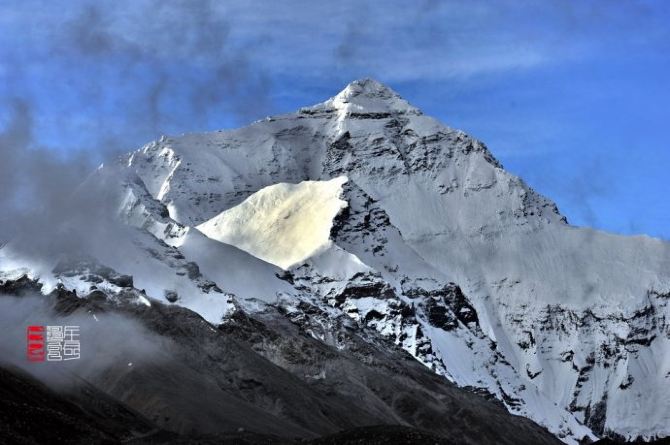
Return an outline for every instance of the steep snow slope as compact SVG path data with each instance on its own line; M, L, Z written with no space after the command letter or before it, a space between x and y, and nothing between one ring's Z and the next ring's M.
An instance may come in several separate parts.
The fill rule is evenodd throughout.
M237 247L250 253L255 256L285 269L304 260L328 247L330 243L329 235L333 220L342 208L346 207L346 202L339 199L342 184L346 182L346 177L340 177L329 181L306 181L299 184L277 184L263 188L235 207L224 211L210 220L197 226L198 230L211 238Z
M188 260L198 265L201 272L219 285L224 291L232 293L246 300L255 299L267 302L274 302L278 295L296 293L295 289L287 283L276 276L281 273L281 269L254 257L236 247L210 239L196 230L191 230L184 239L179 249Z

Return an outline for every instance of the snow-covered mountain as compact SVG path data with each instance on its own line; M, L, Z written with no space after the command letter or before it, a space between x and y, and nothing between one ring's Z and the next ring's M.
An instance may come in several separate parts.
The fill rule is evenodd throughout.
M503 169L484 144L427 116L380 83L369 79L354 81L335 97L292 114L270 117L238 130L162 138L97 171L89 181L102 180L118 193L119 217L131 227L121 255L103 249L89 254L119 274L131 276L141 305L156 299L189 308L216 325L239 309L252 312L275 306L318 339L337 346L327 323L343 314L396 343L436 373L458 385L494 395L512 412L535 420L567 443L604 436L652 438L670 436L670 243L644 236L626 237L570 226L555 204ZM71 266L50 258L39 265L18 255L11 243L0 251L0 268L7 276L27 270L52 289L60 282L83 293L90 292L90 264ZM325 315L319 324L302 313L305 307L318 308ZM123 287L111 280L96 283L96 287L116 291Z

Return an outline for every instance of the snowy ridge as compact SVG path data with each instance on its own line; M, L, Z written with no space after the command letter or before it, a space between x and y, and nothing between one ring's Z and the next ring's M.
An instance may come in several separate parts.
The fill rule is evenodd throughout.
M229 131L160 139L127 156L118 166L102 169L117 177L120 218L134 228L127 248L134 261L95 251L96 259L122 274L133 275L136 287L144 290L148 297L190 307L215 324L235 310L236 303L249 310L260 310L268 304L290 307L287 317L297 324L305 322L304 307L317 308L325 321L318 326L303 326L317 339L338 343L327 334L328 318L347 317L353 323L369 328L400 346L433 371L454 382L496 396L511 412L532 418L568 444L604 436L655 438L670 434L670 244L650 237L626 237L570 226L554 204L505 170L484 144L421 113L392 90L374 80L366 79L350 83L341 93L320 104ZM0 270L36 267L14 258L0 262ZM41 267L41 274L49 275L49 267Z

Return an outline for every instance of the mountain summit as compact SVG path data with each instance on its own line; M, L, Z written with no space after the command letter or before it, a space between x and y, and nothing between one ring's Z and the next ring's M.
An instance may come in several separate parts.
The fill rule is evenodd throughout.
M367 78L354 81L349 84L338 94L324 103L308 109L314 111L322 109L333 109L345 114L382 113L403 113L420 114L419 110L413 107L392 89L373 79Z
M89 253L107 268L132 277L139 304L165 304L187 307L214 325L229 323L236 313L264 314L274 310L315 340L341 351L355 346L335 326L361 330L375 348L400 347L442 379L496 398L512 413L530 418L570 445L606 436L631 439L670 436L670 244L650 237L626 237L570 226L551 200L536 193L523 180L507 172L483 143L422 113L389 88L371 79L355 80L331 100L288 114L272 117L237 130L161 138L96 172L117 188L120 219L136 229L131 238L117 240L125 248L123 257L104 249ZM41 261L39 275L47 290L59 283L85 296L90 290L90 267L46 269ZM39 266L5 248L0 251L0 270L23 268L34 272ZM96 288L114 295L122 291L115 275L96 284ZM331 371L316 364L309 378L317 381ZM280 367L293 370L291 363L275 357Z

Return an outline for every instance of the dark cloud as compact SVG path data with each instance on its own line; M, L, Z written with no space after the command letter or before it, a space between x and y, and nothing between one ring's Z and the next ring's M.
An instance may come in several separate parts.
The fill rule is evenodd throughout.
M335 58L342 64L347 64L356 63L360 60L361 52L361 43L363 40L363 34L362 29L366 29L363 27L364 17L358 15L359 21L350 21L347 25L346 29L342 36L341 40L335 49Z
M597 199L605 199L613 193L616 182L611 176L612 169L610 164L601 156L595 156L576 169L574 174L567 182L566 193L571 202L577 209L580 213L580 219L586 222L589 227L597 227L601 225L598 220L597 205L593 202Z
M49 208L57 209L66 206L67 201L92 164L86 155L71 154L68 158L59 157L55 152L44 147L36 146L34 139L34 118L31 105L22 99L14 99L9 105L9 122L0 134L0 183L2 190L0 197L0 216L1 228L0 237L4 238L25 229L30 223L29 215L33 216L39 213L49 214Z
M49 148L38 145L35 140L33 111L29 103L18 99L11 103L8 123L0 135L0 185L2 189L0 196L0 246L10 243L11 251L27 259L33 258L49 261L68 254L78 255L120 248L117 241L129 230L115 218L118 202L117 187L110 186L109 181L117 180L111 176L95 171L95 162L101 154L110 160L115 152L113 142L100 148L94 158L89 151L70 152L66 155Z
M165 131L169 123L186 114L195 126L208 127L210 118L222 118L227 114L239 123L245 123L250 117L259 118L269 113L272 107L269 98L269 78L260 71L250 68L249 57L255 46L235 44L230 38L231 24L217 2L208 0L174 1L143 0L122 9L110 2L85 2L64 27L54 30L55 42L70 56L96 69L109 69L110 62L117 82L135 85L123 96L117 96L113 99L129 105L128 114L134 125L144 127L152 136ZM114 86L103 81L97 86L107 94L123 94L123 88L109 92Z

